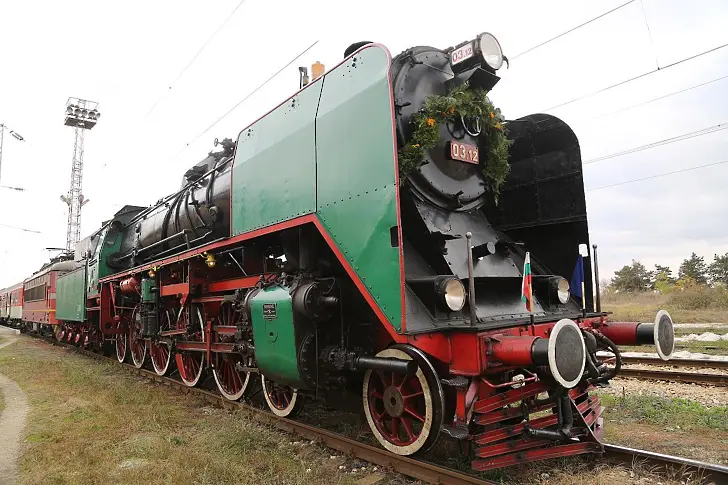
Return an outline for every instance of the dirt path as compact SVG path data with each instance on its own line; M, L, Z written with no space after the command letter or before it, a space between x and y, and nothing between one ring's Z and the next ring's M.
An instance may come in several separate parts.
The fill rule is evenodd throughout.
M17 461L19 457L22 434L28 411L28 406L25 394L15 382L0 374L0 390L3 394L5 407L0 415L0 453L0 483L11 485L15 483L18 477L17 468ZM18 339L13 339L1 345L0 349L13 343Z

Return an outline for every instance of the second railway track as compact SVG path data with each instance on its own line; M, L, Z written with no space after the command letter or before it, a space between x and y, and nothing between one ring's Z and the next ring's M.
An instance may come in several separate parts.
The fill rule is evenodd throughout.
M622 367L619 373L619 377L626 377L647 380L652 380L678 382L696 384L703 384L715 386L728 386L728 375L724 374L707 373L687 372L675 370L636 369L635 369Z

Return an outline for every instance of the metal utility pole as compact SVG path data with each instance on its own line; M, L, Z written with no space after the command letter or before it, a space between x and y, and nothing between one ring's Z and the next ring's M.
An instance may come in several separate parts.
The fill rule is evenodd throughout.
M61 200L69 206L67 228L66 251L73 252L76 244L80 240L81 224L81 208L88 202L82 194L82 181L85 131L91 129L95 126L100 115L97 102L72 97L67 100L66 109L65 125L73 127L75 134L73 155L70 187L66 196L61 195Z
M12 136L19 141L24 141L24 138L19 134L13 130L12 130L4 124L0 123L0 178L1 176L2 159L3 153L4 137L4 133L6 128Z

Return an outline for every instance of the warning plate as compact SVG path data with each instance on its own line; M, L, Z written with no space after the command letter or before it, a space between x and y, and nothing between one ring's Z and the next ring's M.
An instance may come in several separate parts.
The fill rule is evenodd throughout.
M263 316L265 320L272 320L277 318L277 303L263 303Z

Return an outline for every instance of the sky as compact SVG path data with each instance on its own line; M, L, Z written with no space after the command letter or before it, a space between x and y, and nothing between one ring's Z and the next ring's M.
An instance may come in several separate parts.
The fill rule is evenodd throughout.
M519 54L586 21L625 4L628 0L481 1L457 4L420 0L349 2L270 0L223 0L204 2L188 0L130 0L126 2L4 0L0 2L0 121L26 138L22 143L6 134L0 178L0 185L25 188L24 193L0 188L0 223L42 232L30 233L0 225L0 288L18 282L39 268L51 254L44 248L65 246L67 207L59 198L69 190L74 130L62 124L66 101L70 95L99 102L100 122L86 135L83 194L90 202L83 208L82 237L94 231L124 205L149 205L179 187L183 173L213 149L213 139L236 138L240 130L297 91L299 67L320 61L328 68L339 63L348 44L363 40L384 43L394 56L410 46L427 45L445 49L486 31L496 35L511 63L490 96L508 120L543 111L567 121L579 138L584 162L728 121L728 46L671 67L672 63L728 43L728 5L725 1L636 0L599 19L525 54ZM651 268L656 262L676 269L694 251L708 260L728 251L728 230L726 226L728 163L632 183L627 181L728 160L728 131L719 132L583 165L591 241L599 245L600 272L603 279L635 258ZM206 129L273 74L313 43L317 44L211 128ZM556 108L550 108L643 74L642 78ZM725 76L720 80L652 102L646 101ZM191 60L229 16L226 23L190 64Z

